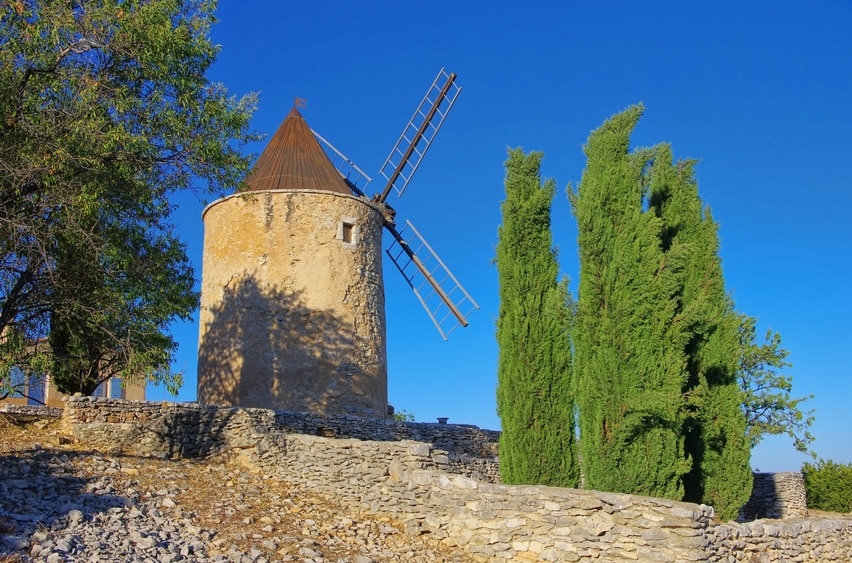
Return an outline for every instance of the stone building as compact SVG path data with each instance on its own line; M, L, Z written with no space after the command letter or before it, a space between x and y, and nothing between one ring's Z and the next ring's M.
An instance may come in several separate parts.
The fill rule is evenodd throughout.
M387 415L387 365L381 242L383 223L382 206L353 193L323 151L300 113L294 106L270 141L247 178L248 189L213 202L203 211L204 228L198 373L198 401L208 405L259 407L294 411L379 417Z

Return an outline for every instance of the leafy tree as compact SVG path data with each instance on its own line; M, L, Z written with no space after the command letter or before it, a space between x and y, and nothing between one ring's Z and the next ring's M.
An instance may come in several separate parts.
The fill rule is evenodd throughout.
M809 429L814 420L813 410L802 411L801 404L814 396L791 398L792 378L776 371L791 366L786 360L790 352L781 347L781 335L768 329L763 344L758 344L756 336L756 319L745 315L738 315L738 372L739 384L743 392L742 405L747 422L746 436L753 448L767 435L787 434L793 441L794 447L799 451L815 457L814 453L809 451L809 446L814 439Z
M695 502L711 504L722 518L731 519L749 499L752 487L752 474L750 466L750 445L745 436L746 421L741 408L742 395L737 380L737 328L732 302L726 291L722 271L716 223L712 219L709 207L703 206L694 175L694 161L673 162L670 145L657 145L651 171L650 210L664 221L661 242L663 250L687 251L677 320L685 334L684 348L687 377L683 391L687 399L687 416L684 430L686 451L692 458L692 470L684 477L685 499Z
M0 4L0 327L3 371L16 364L32 370L43 367L26 362L26 346L51 333L57 351L54 369L59 377L80 382L66 388L90 389L93 381L110 373L134 374L168 382L167 366L175 343L162 332L171 319L188 315L196 305L189 262L168 221L173 206L168 195L189 188L200 194L216 194L238 186L250 164L240 147L255 138L247 126L256 101L252 95L237 100L204 76L218 52L208 36L216 3L199 0L106 0L99 2L21 0ZM89 377L94 366L100 374Z
M31 397L27 388L28 383L32 387L33 383L39 384L44 382L44 374L50 369L51 359L47 344L43 339L27 343L24 335L19 332L9 331L0 338L0 357L8 360L0 362L0 400L15 396L31 399L41 400L41 397Z
M571 389L571 356L570 325L572 308L566 282L557 282L558 267L550 229L550 211L556 185L551 179L543 183L540 176L541 153L524 154L521 149L509 150L505 180L506 198L502 205L503 224L499 227L496 263L500 282L500 309L497 321L497 338L499 346L497 403L502 429L500 441L501 477L506 482L575 487L579 479L574 440L574 406Z
M170 371L171 354L176 348L176 342L165 331L169 322L175 317L184 317L196 304L193 273L181 243L168 234L162 232L155 238L148 233L131 231L124 227L120 232L121 238L107 249L110 253L107 260L93 261L73 241L66 241L58 253L54 278L60 280L60 287L71 285L77 289L84 285L85 293L61 301L52 311L49 341L53 355L51 376L59 391L67 394L80 393L88 396L102 383L115 376L132 381L137 374L147 372L150 378L165 385L170 392L176 393L181 383L181 376ZM72 284L61 283L68 278L76 278Z
M569 190L573 211L578 223L580 266L578 309L574 337L574 360L580 428L580 451L587 488L679 499L683 497L682 477L691 469L684 448L683 428L685 412L683 389L686 384L684 347L685 339L677 319L685 253L680 244L663 251L660 241L664 225L660 218L644 211L647 204L647 169L654 153L648 150L629 152L630 134L643 113L642 106L634 106L613 117L592 133L584 149L588 161L577 192Z

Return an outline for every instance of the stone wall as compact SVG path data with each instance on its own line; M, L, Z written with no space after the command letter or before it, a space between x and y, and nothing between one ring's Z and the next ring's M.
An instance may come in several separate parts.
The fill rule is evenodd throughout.
M27 405L8 402L0 402L0 413L6 413L20 417L49 418L60 418L63 413L63 408L44 406Z
M257 472L274 473L291 482L331 496L353 506L395 516L404 522L406 534L430 534L449 545L458 545L482 560L500 559L559 561L713 561L717 562L852 561L852 519L803 519L716 524L712 507L639 496L537 486L509 486L451 473L449 449L466 456L483 450L464 451L473 443L486 448L488 433L475 428L398 422L386 424L343 417L334 420L259 409L220 409L162 403L138 403L74 397L68 401L63 419L69 432L91 447L121 449L138 454L175 457L222 455ZM341 438L349 427L357 427L362 436ZM415 440L395 433L409 432L422 438ZM456 432L462 438L454 442L448 437Z
M171 458L215 455L233 452L244 444L257 442L263 448L269 441L282 440L284 435L299 434L380 442L415 441L429 445L428 459L418 459L418 468L430 467L490 482L499 482L499 462L497 456L498 431L480 430L477 426L406 422L387 419L371 419L342 415L319 415L270 410L206 407L183 403L133 402L91 397L74 397L67 400L64 419L78 439L99 448L118 451L128 449L142 455Z
M746 562L750 563L799 562L827 563L831 562L846 563L852 561L852 518L798 518L789 520L760 520L744 523L725 523L710 528L709 561L727 563Z
M321 415L276 411L275 418L277 427L288 433L377 441L390 441L411 440L430 444L434 449L435 462L445 470L490 482L499 482L498 444L500 431L484 430L472 425L463 425L398 421L391 419L368 419L344 415Z
M242 454L253 456L256 463L263 463L266 458L263 454L271 452L278 456L283 450L284 433L275 430L274 411L265 409L205 408L190 404L135 402L89 397L72 397L67 399L62 421L66 429L78 440L95 448L107 451L125 451L144 456L175 459Z
M781 472L777 473L754 473L753 490L749 501L740 511L741 520L753 520L763 518L795 518L808 516L806 493L804 478L803 474L799 472Z

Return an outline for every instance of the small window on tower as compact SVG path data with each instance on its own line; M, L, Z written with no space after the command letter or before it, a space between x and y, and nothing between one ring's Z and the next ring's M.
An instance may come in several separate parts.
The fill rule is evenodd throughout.
M342 224L342 235L341 237L344 243L354 243L354 225L350 223L344 222Z
M349 217L343 217L341 221L338 224L336 239L340 240L346 245L351 245L350 248L354 248L358 244L359 230L356 224L356 219Z

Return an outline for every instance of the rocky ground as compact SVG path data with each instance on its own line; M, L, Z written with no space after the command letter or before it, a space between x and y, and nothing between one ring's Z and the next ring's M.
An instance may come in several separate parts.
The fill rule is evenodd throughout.
M151 563L185 561L236 562L296 561L365 563L386 561L437 562L470 561L462 551L449 548L426 536L411 537L402 532L404 524L379 515L354 512L332 499L324 498L282 481L249 473L239 467L215 462L161 460L87 451L63 438L56 422L43 421L24 423L0 415L0 562L43 561L54 563L65 561L105 562L142 561Z

